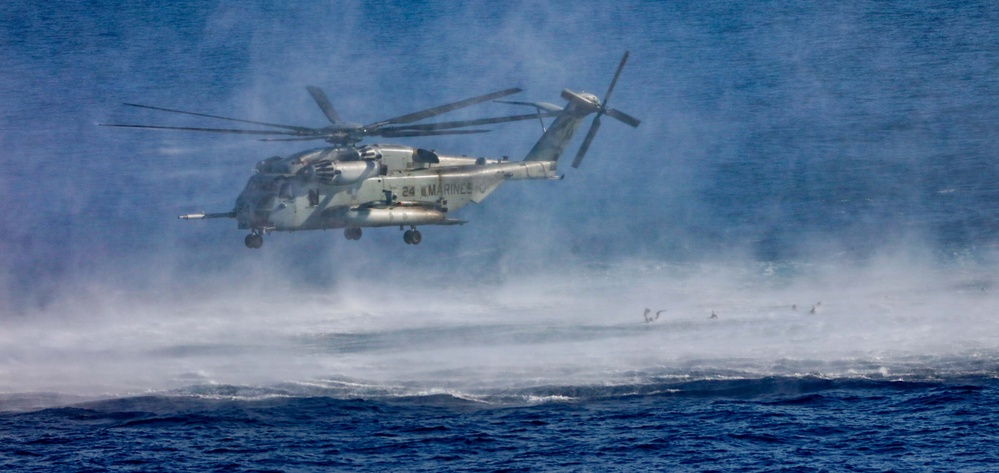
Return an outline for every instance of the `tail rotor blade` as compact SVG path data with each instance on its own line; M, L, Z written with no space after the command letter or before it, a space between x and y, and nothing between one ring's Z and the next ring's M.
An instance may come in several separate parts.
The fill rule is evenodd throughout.
M626 50L621 60L603 101L603 105L606 106L607 102L608 102L612 92L629 56L630 52Z
M576 155L572 164L572 168L578 168L580 165L598 130L600 126L600 114L596 115L586 136L579 150Z
M640 120L633 117L625 113L615 109L608 109L604 112L608 115L632 127L637 128L641 122Z
M594 119L582 144L576 155L572 165L573 168L578 168L590 146L601 124L600 117L606 114L632 127L636 127L640 124L640 120L618 110L607 108L607 104L625 65L629 56L629 52L625 51L606 93L602 103L599 104ZM563 98L576 103L589 103L580 96L566 89L562 94Z
M314 86L307 86L307 90L327 118L332 124L337 125L343 121L335 110L331 102L322 89Z

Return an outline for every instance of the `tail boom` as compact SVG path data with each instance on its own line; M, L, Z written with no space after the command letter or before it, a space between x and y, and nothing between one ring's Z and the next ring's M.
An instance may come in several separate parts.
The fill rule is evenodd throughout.
M566 147L578 129L584 117L595 111L592 107L587 107L585 100L570 100L569 103L538 141L527 155L524 161L557 161L564 152ZM580 95L567 90L562 92L564 97L568 94L573 97L580 97Z
M605 114L630 126L635 127L639 126L640 120L618 110L608 108L607 104L629 55L626 50L621 60L603 100L590 93L577 93L567 89L563 90L561 96L568 101L567 106L558 113L558 117L552 125L542 136L525 158L525 161L557 161L578 128L583 118L591 114L596 114L588 132L572 164L574 168L578 168L600 126L600 117ZM541 112L540 104L535 104Z

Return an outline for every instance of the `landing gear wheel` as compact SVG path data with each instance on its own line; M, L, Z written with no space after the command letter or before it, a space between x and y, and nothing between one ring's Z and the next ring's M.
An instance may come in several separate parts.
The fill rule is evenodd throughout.
M362 232L361 228L346 228L344 231L344 235L346 239L351 240L358 240L362 237Z
M412 229L406 231L403 236L404 241L408 244L417 245L422 241L422 235L418 230Z
M261 235L254 233L250 233L252 234L247 235L244 241L247 248L253 249L257 249L261 247L263 243L263 239Z

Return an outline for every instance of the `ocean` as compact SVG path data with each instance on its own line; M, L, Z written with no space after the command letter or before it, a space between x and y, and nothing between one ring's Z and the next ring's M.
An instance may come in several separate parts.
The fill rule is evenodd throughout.
M5 2L0 9L0 468L11 471L998 471L999 284L999 163L999 8L988 2L922 0L914 2L471 2L458 6L421 2L323 2L278 6L262 2ZM511 99L560 103L561 88L603 95L625 50L631 55L609 103L643 122L636 130L607 119L579 170L560 160L561 181L507 183L485 201L454 213L463 226L425 227L421 245L405 245L395 228L366 230L361 241L347 241L338 231L272 233L260 250L248 250L233 222L176 220L181 213L229 211L257 161L323 144L257 141L244 136L107 128L99 122L212 127L218 122L121 105L135 103L273 123L321 127L325 120L304 88L321 85L344 118L364 124L511 86L526 89ZM537 121L497 125L481 135L414 138L400 142L453 154L521 159L542 133ZM449 121L524 112L508 104L483 104L448 115Z
M378 471L390 470L425 471L457 470L480 471L635 471L995 471L996 383L978 378L943 382L765 378L752 380L669 382L647 392L624 393L608 388L585 389L587 395L575 400L514 407L493 407L447 395L426 395L387 400L343 399L334 394L292 395L254 401L161 396L144 396L4 416L4 469L19 471ZM225 398L239 389L216 388Z

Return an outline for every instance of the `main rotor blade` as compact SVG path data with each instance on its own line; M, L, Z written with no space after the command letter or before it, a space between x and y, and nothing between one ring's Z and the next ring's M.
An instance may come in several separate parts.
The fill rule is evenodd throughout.
M629 115L625 113L615 109L607 109L605 112L607 115L619 120L626 124L631 126L637 128L641 122L640 120Z
M313 130L312 128L297 126L277 124L247 120L221 116L178 110L139 104L131 103L124 103L124 105L161 111L211 118L258 125L267 126L305 132Z
M97 124L100 126L147 129L174 130L221 133L238 134L275 135L309 136L303 133L279 131L259 130L224 129L206 128L184 127L145 125L121 124Z
M572 164L572 168L578 168L582 161L600 126L600 114L597 114L594 119L590 128L579 150L576 155Z
M450 135L488 133L490 130L448 130L432 131L410 130L401 130L387 129L377 133L381 136L388 137L410 137L433 136Z
M564 110L564 107L544 102L536 102L514 101L497 100L494 102L501 103L529 106L548 112L560 112Z
M335 110L332 104L322 89L314 86L307 86L306 88L314 100L327 118L332 124L337 125L343 121Z
M507 96L522 91L522 89L516 88L509 89L471 98L409 114L374 123L366 126L363 128L375 128L387 125L410 123L428 118L437 115L483 102Z
M323 139L327 139L327 137L323 135L319 135L315 136L300 137L286 138L262 138L258 140L263 142L294 141L307 141Z
M557 114L549 113L537 113L530 114L491 118L435 123L431 124L409 125L387 128L393 130L440 130L497 123L501 123L555 116Z
M612 92L629 56L630 52L626 50L621 60L603 101L603 106L606 107Z

